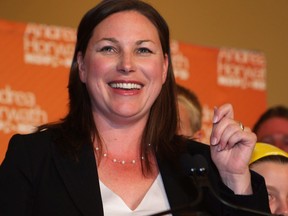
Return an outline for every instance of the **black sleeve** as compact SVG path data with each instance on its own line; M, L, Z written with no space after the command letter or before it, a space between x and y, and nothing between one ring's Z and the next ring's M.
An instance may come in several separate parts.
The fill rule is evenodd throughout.
M29 164L30 159L29 156L23 147L25 146L21 135L14 135L10 140L6 156L2 163L0 167L0 215L15 216L26 216L31 215L32 201L32 173Z
M267 213L270 213L269 203L268 199L268 195L265 184L264 178L258 174L252 171L251 172L251 178L253 193L252 195L235 195L233 191L228 188L227 186L222 183L221 182L219 186L220 190L220 196L225 200L234 205L230 207L226 204L221 203L223 204L222 205L225 210L225 215L229 215L246 216L250 216L264 215L259 212ZM254 213L249 210L253 210L257 211L261 214Z

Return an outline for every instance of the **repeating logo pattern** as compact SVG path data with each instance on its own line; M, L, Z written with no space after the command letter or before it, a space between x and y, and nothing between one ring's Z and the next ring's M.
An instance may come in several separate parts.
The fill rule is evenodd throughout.
M265 57L263 53L251 51L223 48L221 48L218 55L217 64L217 71L218 75L217 79L218 85L246 89L248 88L261 91L266 90L266 64Z
M24 34L23 40L24 50L24 59L25 63L30 64L43 65L55 67L63 66L66 67L70 67L76 39L76 33L74 29L61 27L52 26L37 24L27 24Z
M31 92L26 92L13 89L8 85L1 89L0 90L0 132L5 134L10 133L28 133L33 131L35 126L42 124L47 122L48 118L48 113L40 108L42 107L37 104L35 94Z

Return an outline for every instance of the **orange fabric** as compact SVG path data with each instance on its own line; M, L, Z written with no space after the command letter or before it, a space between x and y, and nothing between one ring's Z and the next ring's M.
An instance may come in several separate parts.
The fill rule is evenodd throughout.
M1 61L0 84L0 164L2 161L6 151L9 139L13 133L27 133L33 130L32 126L36 126L51 121L57 120L64 115L66 111L67 101L67 89L66 89L71 58L75 41L75 30L63 28L32 24L8 22L0 19L0 57ZM61 46L66 48L61 50L56 48ZM68 59L68 64L61 63Z
M209 137L212 125L211 120L213 115L214 107L219 106L224 103L231 103L234 108L235 118L243 123L244 126L252 127L261 113L267 108L266 83L266 60L263 53L255 51L242 50L230 48L218 48L198 46L175 41L172 47L173 55L173 60L176 79L178 83L191 89L196 93L203 107L203 127L205 134L204 142L209 144Z

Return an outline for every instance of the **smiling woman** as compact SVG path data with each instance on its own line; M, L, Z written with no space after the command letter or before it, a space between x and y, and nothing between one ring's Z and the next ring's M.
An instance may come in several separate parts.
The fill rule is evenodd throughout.
M71 216L86 215L149 215L163 211L178 213L168 210L184 206L181 210L191 213L204 211L217 216L224 215L244 215L238 210L229 208L206 191L201 199L192 206L191 202L198 199L198 188L191 179L181 168L181 156L200 154L209 162L209 178L221 196L232 203L240 203L247 208L269 212L267 193L262 177L254 173L250 173L248 164L257 137L246 126L243 131L234 117L233 107L227 103L215 109L211 139L211 147L177 135L178 115L176 97L176 88L171 61L169 29L164 19L151 5L139 0L105 0L87 12L82 19L78 28L76 45L69 77L69 110L66 116L58 122L40 126L37 132L26 135L15 135L11 138L6 156L0 168L0 215L67 215ZM254 214L246 213L246 216Z
M153 24L143 15L135 11L129 11L112 14L104 20L93 30L93 34L89 42L85 53L79 52L77 57L80 73L80 80L85 83L92 100L91 102L94 116L97 119L95 124L104 125L101 121L102 117L110 118L113 116L121 121L123 116L133 116L139 119L139 124L144 126L149 114L149 110L156 98L159 94L163 83L165 82L168 64L168 60L162 50L160 41L157 30ZM134 90L119 87L127 87L132 85L141 87L140 89ZM126 100L123 104L123 96ZM124 26L120 23L127 23ZM143 28L148 30L143 32ZM137 98L131 96L137 95ZM117 88L113 88L116 84ZM129 99L129 103L125 102ZM143 119L143 115L147 116Z

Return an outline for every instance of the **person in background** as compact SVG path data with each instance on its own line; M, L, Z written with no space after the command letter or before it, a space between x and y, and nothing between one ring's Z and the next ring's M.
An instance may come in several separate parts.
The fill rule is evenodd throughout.
M264 143L256 143L256 145L251 158L250 163L250 168L256 172L262 175L265 179L269 197L269 201L271 212L274 214L288 216L288 153L272 145Z
M203 137L202 124L202 106L197 96L194 92L183 86L179 84L177 84L177 97L178 101L179 117L179 129L178 131L179 135L183 135L189 138L193 139L197 141L201 141L202 135Z
M269 212L268 196L264 180L261 176L249 170L249 161L256 142L255 134L234 119L234 112L231 104L225 104L215 108L210 146L193 141L177 134L178 116L177 110L176 87L171 61L169 29L165 20L151 5L139 0L103 0L84 15L78 27L76 44L69 76L68 90L69 94L69 109L67 115L58 122L41 126L37 132L24 135L17 134L12 137L4 160L0 168L0 215L15 216L69 216L115 216L142 216L177 208L184 205L190 213L204 211L214 216L230 215L237 216L244 215L249 216L254 214L231 208L222 203L209 192L205 190L201 202L191 205L198 197L198 185L194 184L189 174L184 172L181 161L185 155L192 159L195 154L200 155L207 160L208 178L222 198L232 203L265 212ZM195 164L187 160L185 165L192 168Z
M255 124L254 123L253 131L257 136L257 141L260 142L269 143L274 145L287 152L288 152L288 108L284 106L280 105L269 108L265 111L259 118Z

